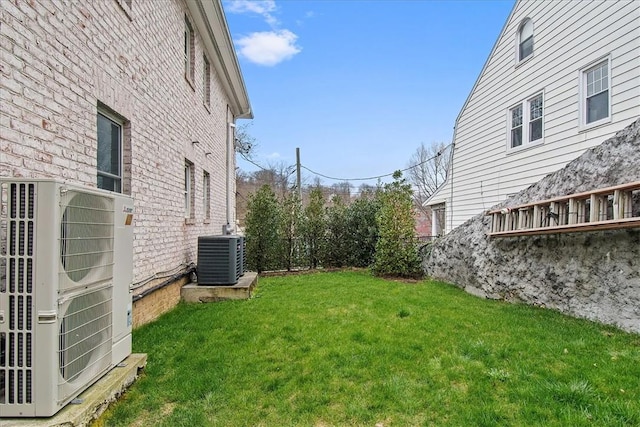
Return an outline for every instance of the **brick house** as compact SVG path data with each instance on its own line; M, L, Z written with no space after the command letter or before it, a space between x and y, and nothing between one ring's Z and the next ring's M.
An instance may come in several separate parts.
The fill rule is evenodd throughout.
M196 262L197 235L222 234L223 228L235 225L235 159L233 130L237 118L252 118L249 101L220 0L103 0L99 1L3 0L1 11L0 50L1 54L0 177L56 178L70 183L96 187L131 195L135 200L134 249L134 326L147 322L177 303L180 288L188 279L189 266Z

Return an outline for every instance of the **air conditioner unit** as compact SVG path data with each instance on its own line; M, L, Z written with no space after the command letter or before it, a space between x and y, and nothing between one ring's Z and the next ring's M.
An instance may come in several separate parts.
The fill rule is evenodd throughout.
M244 276L246 269L246 240L245 236L237 236L240 240L240 248L241 252L240 259L241 259L240 264L240 276Z
M233 235L221 235L219 236L199 236L198 241L197 271L198 285L232 285L237 283L244 270L243 263L243 249L241 236Z
M30 180L2 179L0 183L1 204L0 221L0 412L3 417L47 417L53 415L131 353L131 296L129 288L132 281L133 201L130 197L105 191L66 184L52 180Z

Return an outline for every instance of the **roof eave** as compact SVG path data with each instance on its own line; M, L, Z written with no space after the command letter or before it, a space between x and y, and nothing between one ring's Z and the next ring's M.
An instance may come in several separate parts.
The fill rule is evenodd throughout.
M253 119L253 114L242 74L223 10L221 0L187 0L187 6L194 20L195 25L203 39L204 47L208 57L212 62L221 81L224 89L230 101L230 107L235 118L242 118Z
M516 9L521 0L516 0L509 15L506 20L501 31L494 44L478 76L457 117L455 122L456 124L455 128L456 128L459 120L477 86L485 71L489 63L489 62L497 48L499 42L502 38L505 33L507 27L511 21L512 16L513 16Z

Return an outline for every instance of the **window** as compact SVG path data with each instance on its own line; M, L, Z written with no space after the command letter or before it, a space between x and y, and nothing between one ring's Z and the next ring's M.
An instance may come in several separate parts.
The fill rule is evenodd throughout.
M518 50L517 57L519 63L524 60L533 54L533 24L532 20L527 18L520 25L518 32L517 40Z
M192 27L188 20L185 17L184 42L184 50L185 72L186 77L189 82L193 82L194 62L194 47L195 41L194 32Z
M543 111L543 99L542 94L540 94L528 101L529 111L529 142L540 140L542 137Z
M607 59L587 69L582 72L582 91L583 101L582 99L583 122L587 125L605 120L610 117L610 85L609 60Z
M520 105L510 110L511 122L511 148L517 147L522 145L522 130L523 126L522 119L522 105Z
M194 218L194 195L193 191L194 185L194 165L187 160L185 160L184 173L184 192L185 214L185 219L190 219Z
M431 232L432 236L441 236L445 229L445 215L446 211L445 207L445 203L442 203L431 206L432 210L432 230Z
M97 184L98 188L104 189L116 192L122 192L122 160L123 122L111 115L104 112L99 111L97 115Z
M524 145L543 141L543 117L544 113L543 98L543 94L539 93L525 101L518 104L510 109L508 114L509 132L509 148L516 148Z
M210 64L206 56L203 56L203 90L204 95L203 97L204 103L208 108L210 105L210 77L211 73Z
M206 171L204 171L203 176L203 203L205 216L205 220L210 220L210 174Z

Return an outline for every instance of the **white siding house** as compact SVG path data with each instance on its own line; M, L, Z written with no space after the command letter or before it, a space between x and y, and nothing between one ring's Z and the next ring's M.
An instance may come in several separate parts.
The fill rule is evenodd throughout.
M456 121L453 139L454 147L447 180L425 204L435 209L445 209L445 224L438 224L434 234L450 231L467 220L561 168L586 150L602 142L640 117L640 2L636 0L610 1L537 1L518 0L509 17Z

